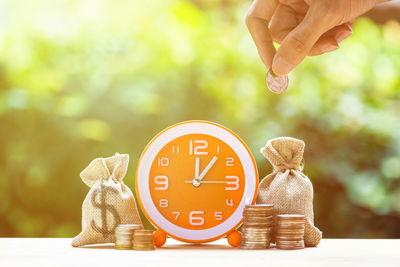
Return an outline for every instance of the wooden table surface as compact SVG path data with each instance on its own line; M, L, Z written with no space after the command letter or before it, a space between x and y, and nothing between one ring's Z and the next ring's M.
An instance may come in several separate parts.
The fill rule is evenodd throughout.
M301 250L284 251L273 248L265 250L242 250L229 247L224 239L207 244L197 245L182 243L169 238L165 247L152 251L115 250L112 244L94 246L82 248L73 248L70 244L72 239L64 238L0 238L0 267L7 266L49 266L56 267L67 266L71 267L90 266L110 266L114 267L121 266L139 267L150 266L185 266L189 267L196 266L201 266L205 267L214 266L226 267L231 266L244 266L248 267L259 266L316 266L320 267L331 266L339 267L348 266L400 266L400 239L323 239L317 248L308 248Z

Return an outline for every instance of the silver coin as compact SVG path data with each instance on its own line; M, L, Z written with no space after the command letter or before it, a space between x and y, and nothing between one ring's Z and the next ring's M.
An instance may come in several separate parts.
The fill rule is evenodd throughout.
M273 205L271 204L254 204L252 205L247 205L246 204L245 209L273 209Z
M259 250L263 249L267 249L267 247L255 247L241 246L240 249L252 250L261 249Z
M289 250L304 249L304 246L279 246L277 244L276 248L278 249L287 250Z
M271 231L271 227L267 228L263 227L258 228L252 227L242 227L242 232L254 232L269 233Z
M254 241L258 241L262 240L266 241L270 239L269 236L258 236L254 235L250 236L248 235L246 235L242 237L243 240ZM280 238L279 240L281 240Z
M298 220L303 221L305 220L305 216L300 214L279 214L278 216L277 214L277 219L280 220L290 220L290 221L294 220Z
M270 243L270 240L244 240L240 243L245 244L255 244L253 245L258 244L265 245Z
M268 236L273 232L271 231L247 231L244 229L242 229L242 235L268 235Z
M263 217L251 215L252 216L245 216L244 219L246 221L264 222L273 222L273 220L268 217L272 217L271 216L267 217Z
M265 228L273 226L272 225L272 223L253 223L245 222L244 221L243 226L247 228L253 228L251 227L257 228L257 227L261 228Z
M251 241L258 241L262 240L266 241L270 239L270 237L268 236L258 236L254 235L250 236L249 235L245 235L241 238L244 240Z
M266 75L266 82L268 87L273 93L277 93L278 94L282 93L287 89L289 81L288 82L288 77L287 75L281 76L277 76L269 69Z

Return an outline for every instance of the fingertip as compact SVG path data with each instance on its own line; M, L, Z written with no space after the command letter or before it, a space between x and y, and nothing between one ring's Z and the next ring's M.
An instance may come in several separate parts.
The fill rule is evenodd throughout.
M340 42L351 36L353 34L352 30L344 30L346 31L342 31L337 34L336 38L337 42Z
M336 44L332 44L327 46L323 48L322 49L322 53L326 53L334 51L340 48L340 46L337 42Z
M281 57L278 52L273 59L272 69L273 73L279 76L282 76L288 74L294 67L294 65L288 62L282 57Z

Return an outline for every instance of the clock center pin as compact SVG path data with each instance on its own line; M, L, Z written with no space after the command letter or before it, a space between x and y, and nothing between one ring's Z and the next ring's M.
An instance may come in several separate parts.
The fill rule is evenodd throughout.
M201 181L199 179L195 178L196 179L193 179L192 183L194 187L199 187L201 185Z

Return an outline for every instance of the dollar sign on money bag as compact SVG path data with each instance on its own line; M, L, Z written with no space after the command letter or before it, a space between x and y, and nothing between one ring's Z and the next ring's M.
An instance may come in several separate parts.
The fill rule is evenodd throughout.
M107 194L110 193L114 194L118 194L118 192L115 188L104 186L102 183L100 189L94 189L91 200L93 207L100 209L101 213L101 227L98 226L92 218L91 224L92 228L97 232L101 233L105 239L110 235L114 233L116 227L120 224L121 220L119 214L115 208L111 205L107 204ZM109 228L107 218L108 214L106 213L110 213L114 220L114 224ZM98 194L100 197L100 201L96 203L96 197Z

